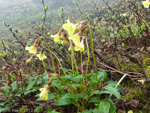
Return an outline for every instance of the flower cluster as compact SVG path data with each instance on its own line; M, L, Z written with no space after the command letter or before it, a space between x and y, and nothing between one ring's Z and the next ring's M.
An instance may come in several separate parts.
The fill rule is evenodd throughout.
M83 37L81 41L80 37L81 37L80 35L82 32L81 28L83 23L84 23L84 21L75 25L75 24L69 22L71 21L67 20L67 23L63 24L62 29L55 35L51 35L52 38L54 38L54 42L59 42L61 38L62 40L63 38L62 45L65 45L67 43L66 38L66 36L64 32L64 30L66 30L68 34L68 39L73 42L73 43L75 46L75 51L78 51L83 52L85 50L84 45L84 39ZM74 47L73 46L72 43L71 46L67 49L70 50ZM77 30L80 30L79 32L75 33Z
M39 44L40 40L38 39L37 39L34 44L34 45L30 47L26 46L25 50L28 50L29 53L34 54L25 62L30 63L34 57L37 56L39 59L40 60L42 61L47 58L43 52L44 50L43 48L42 50L38 55L37 53L37 47L35 47ZM37 55L36 55L36 54L37 54Z
M147 1L143 1L143 3L141 4L143 4L145 8L149 8L150 4L150 0L145 0Z

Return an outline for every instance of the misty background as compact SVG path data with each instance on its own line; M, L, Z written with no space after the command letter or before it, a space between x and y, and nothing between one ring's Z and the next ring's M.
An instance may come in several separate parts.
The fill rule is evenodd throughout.
M0 37L2 37L10 35L10 34L7 29L3 23L4 21L8 24L12 26L14 28L16 27L22 30L22 29L27 28L33 23L31 22L37 23L35 24L40 25L42 21L42 17L44 13L43 11L43 7L41 1L42 0L0 0L0 27ZM47 5L49 6L49 10L47 12L47 26L49 26L49 28L56 26L57 25L61 25L62 23L61 16L60 16L62 12L62 7L64 8L63 17L64 15L64 20L66 20L69 18L84 18L80 16L80 13L77 6L76 7L76 2L75 0L44 0L45 2L45 6ZM88 15L94 15L94 14L96 11L96 9L93 3L89 0L77 0L78 3L80 4L79 7L83 13L87 14L85 13L88 12ZM101 8L105 6L102 0L92 0L95 1L97 6L101 7ZM105 0L109 3L111 1L109 0ZM54 22L57 20L57 23ZM52 23L54 26L51 26ZM110 0L113 1L115 0Z

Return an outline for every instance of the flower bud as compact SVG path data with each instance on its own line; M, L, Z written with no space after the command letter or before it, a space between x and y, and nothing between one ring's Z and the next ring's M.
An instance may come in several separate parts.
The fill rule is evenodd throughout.
M66 45L67 42L65 38L64 38L61 44L64 45Z
M73 45L72 45L68 48L68 52L69 50L71 52L73 48Z

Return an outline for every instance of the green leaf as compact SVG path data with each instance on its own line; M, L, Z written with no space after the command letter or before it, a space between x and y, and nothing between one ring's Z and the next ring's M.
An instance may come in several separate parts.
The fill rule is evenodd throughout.
M63 67L58 68L60 69L64 72L68 72L68 69L67 69Z
M11 84L13 92L14 91L17 89L18 89L17 86L17 82L16 81Z
M29 80L28 85L26 91L31 89L37 80L38 76L34 77L30 77Z
M64 105L68 105L74 103L74 100L72 95L71 94L67 94L63 96L55 101L55 105L59 106Z
M100 113L109 113L110 109L110 105L109 101L105 100L101 100L100 104L99 105L99 109Z
M116 108L112 100L110 99L108 99L108 100L110 104L110 113L116 113Z
M5 86L1 88L3 91L5 95L7 95L11 92L11 88L7 86Z
M121 97L119 91L118 93L118 89L114 88L111 86L108 85L102 88L112 92L113 95L117 97L117 99L120 99Z
M95 94L111 94L113 92L109 91L104 90L106 91L95 90L97 91L93 91L92 94L92 95Z
M98 97L93 97L88 101L91 102L100 102L100 98Z
M48 100L53 99L57 97L56 93L50 93L52 94L48 94Z
M39 113L43 108L42 106L37 106L34 110L35 113Z
M93 113L99 113L100 112L98 108L96 107L93 111Z
M67 85L71 88L79 87L80 88L84 88L84 85L76 84L69 84Z
M56 81L52 82L52 86L54 86L58 88L60 90L62 90L62 86L61 88L60 84L56 83L54 82Z
M107 84L113 87L114 87L118 84L117 83L116 81L108 81L104 83Z
M102 82L106 80L107 78L107 73L103 70L99 71L98 72L98 76L97 74L98 81Z
M68 81L73 80L71 79L75 77L73 75L67 75L63 77L60 77L64 80L70 80Z
M77 99L81 98L82 100L83 96L83 92L75 94L75 98ZM88 95L89 94L85 93L85 99L88 99Z
M5 110L9 109L13 107L12 105L5 105L7 106L3 106L2 109L0 106L0 113Z
M70 79L75 82L81 82L83 79L82 75L77 75L79 76L75 76L74 78Z

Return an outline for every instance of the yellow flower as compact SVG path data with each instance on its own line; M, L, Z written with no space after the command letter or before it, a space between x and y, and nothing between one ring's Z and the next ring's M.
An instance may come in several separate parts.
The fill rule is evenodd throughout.
M62 28L66 30L68 32L69 36L73 35L76 29L76 25L75 25L71 23L70 22L68 18L67 23L63 24L63 27Z
M43 60L47 58L44 53L39 53L41 54L37 54L37 57L40 59L38 60Z
M131 110L129 110L128 113L133 113L133 111Z
M82 52L85 50L83 42L83 39L80 44L80 46L76 45L75 47L75 51L79 51Z
M59 42L60 41L60 37L59 34L55 34L57 35L51 35L52 38L54 38L54 42Z
M70 35L69 40L72 40L73 42L76 46L80 46L80 38L79 34L75 34L71 36Z
M37 54L35 53L37 53L37 49L36 46L30 46L32 47L27 47L24 49L29 51L29 53Z
M145 80L138 80L138 82L142 82L140 83L144 84Z
M150 3L149 0L145 0L147 1L143 1L143 4L145 8L149 8Z
M40 97L42 100L47 100L48 98L48 88L44 87L46 88L42 88L41 87L40 92L41 90Z

